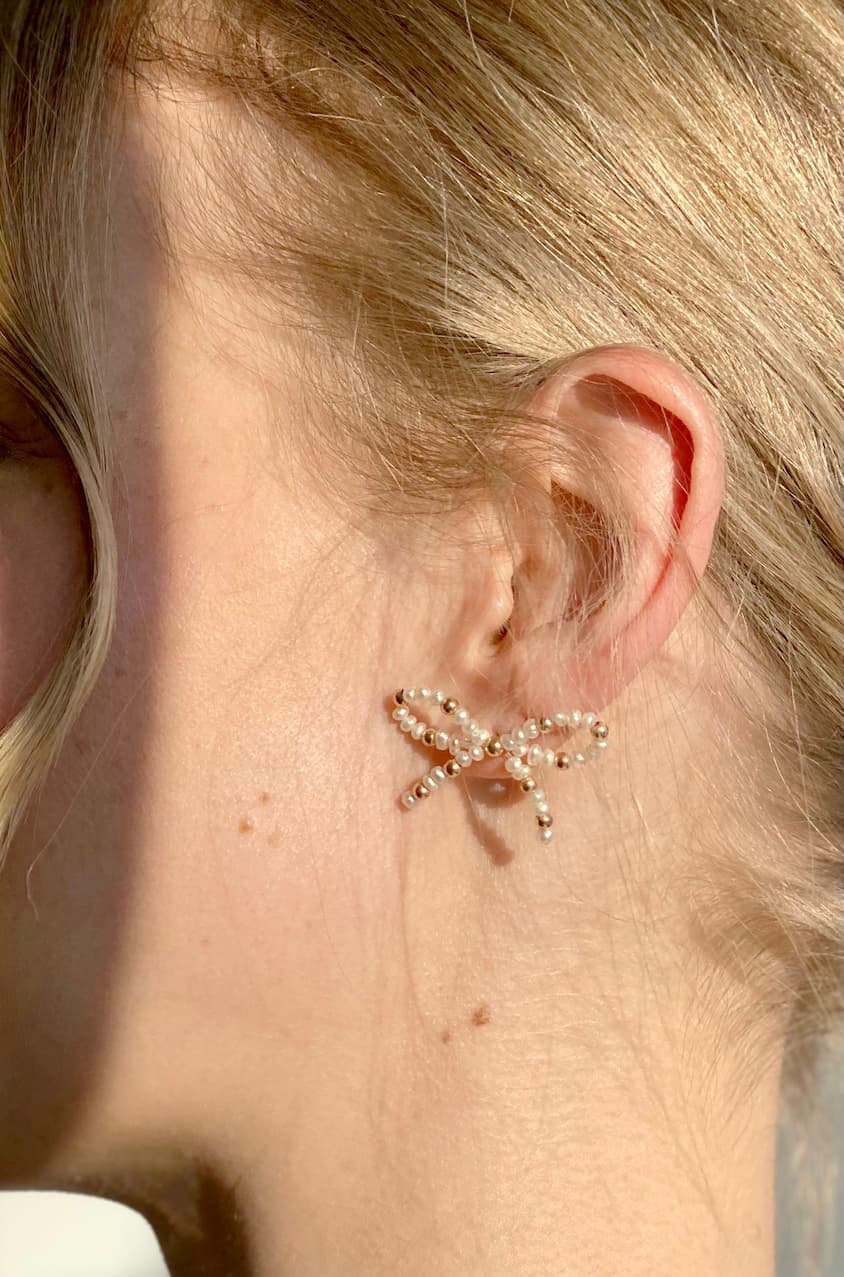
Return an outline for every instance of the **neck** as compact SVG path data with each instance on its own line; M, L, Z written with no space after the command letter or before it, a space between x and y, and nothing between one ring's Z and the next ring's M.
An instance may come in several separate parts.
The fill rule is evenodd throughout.
M450 1042L432 1044L426 1059L408 1058L407 1042L387 1028L375 1058L360 1052L333 1060L333 1092L315 1104L313 1095L275 1131L265 1123L243 1194L257 1275L294 1271L302 1277L339 1277L350 1272L411 1275L566 1274L570 1277L774 1277L773 1196L777 1086L768 1078L738 1114L722 1079L709 1072L677 1023L675 1049L690 1051L685 1070L653 1050L664 1031L656 1006L631 1007L616 1039L606 1037L581 1003L568 1005L561 988L554 1011L532 1007L530 988L506 991L498 984L487 1024L452 1021ZM648 1025L649 1051L624 1049L619 1037Z
M286 1063L290 1092L273 1114L264 1095L238 1169L256 1273L332 1277L351 1272L429 1277L435 1274L594 1277L772 1277L774 1270L774 1174L780 1062L750 1080L741 1072L742 1046L723 1027L758 1015L746 991L695 958L670 909L671 925L632 912L621 856L602 846L600 875L590 858L541 860L528 850L504 873L489 860L429 837L402 856L397 913L353 918L332 931L334 969L325 972L305 1051ZM362 956L363 936L378 936Z
M768 1024L762 990L783 987L779 972L761 973L730 928L732 898L711 867L732 846L755 856L748 831L730 829L727 803L710 812L647 782L708 767L717 788L729 790L705 752L707 731L665 742L644 714L649 732L596 770L567 778L549 798L555 814L554 841L540 846L520 801L495 807L491 787L467 780L411 814L384 804L385 776L364 769L352 802L380 815L362 836L331 840L318 825L271 862L239 858L240 910L215 888L153 930L154 955L140 944L123 977L121 1012L88 1133L82 1128L65 1161L149 1163L148 1148L173 1149L208 1173L187 1216L177 1199L160 1205L172 1217L171 1271L306 1277L560 1277L774 1277L774 1156L786 1007ZM221 919L236 930L243 952L234 970L205 945ZM189 856L174 901L193 893L193 860ZM407 780L407 759L399 753L395 774ZM157 1180L181 1183L179 1165ZM154 1034L140 1012L155 1008Z

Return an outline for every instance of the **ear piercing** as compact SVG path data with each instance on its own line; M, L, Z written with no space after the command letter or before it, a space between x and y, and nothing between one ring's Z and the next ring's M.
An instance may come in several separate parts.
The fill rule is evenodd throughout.
M596 714L575 709L527 719L520 726L498 733L481 726L457 699L443 692L424 688L400 689L394 693L392 716L401 730L426 746L450 757L429 770L403 794L401 801L410 810L448 782L476 763L488 758L501 760L505 772L533 802L539 838L544 842L551 841L553 820L544 790L540 787L534 773L537 768L552 767L563 770L584 765L598 757L608 745L609 728ZM587 729L593 739L587 748L571 752L563 748L554 749L536 743L541 736L557 731L571 731ZM450 728L434 726L421 717L420 711L427 713L427 706L450 719Z

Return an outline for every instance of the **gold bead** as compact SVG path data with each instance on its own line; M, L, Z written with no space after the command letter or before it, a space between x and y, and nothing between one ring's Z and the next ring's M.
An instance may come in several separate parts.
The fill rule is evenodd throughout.
M490 757L499 757L503 752L503 747L499 738L497 737L493 737L486 743L485 750L486 754Z
M443 712L450 715L454 713L458 707L458 703L456 699L452 697L447 697L443 702L442 706Z
M403 689L398 689L394 694L394 700L396 705L400 705L404 703L404 694Z
M433 746L435 741L436 733L435 729L428 727L422 735L422 742L427 746Z
M542 828L549 828L553 823L553 817L548 813L538 813L536 818L538 826Z
M561 769L568 769L571 765L571 760L569 754L564 751L558 751L555 756L555 765Z
M420 781L415 787L413 792L417 798L422 799L427 797L430 793L429 789Z
M459 763L454 759L449 759L444 765L444 769L449 777L455 777L459 775L462 769Z
M553 726L553 722L551 718L544 716L538 720L538 725L540 732L547 732L551 730Z
M530 792L536 788L536 781L532 776L528 776L520 782L520 787L522 791L526 793Z
M599 720L594 723L591 728L592 735L598 739L605 740L608 736L609 730L607 724Z

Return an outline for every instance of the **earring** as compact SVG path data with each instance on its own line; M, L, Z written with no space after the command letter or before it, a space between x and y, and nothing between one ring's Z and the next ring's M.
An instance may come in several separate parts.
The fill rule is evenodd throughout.
M538 785L533 769L552 766L562 770L584 765L601 754L608 744L609 727L592 712L574 710L528 719L519 726L499 734L481 726L453 696L423 687L400 689L394 693L392 716L401 730L430 748L452 757L433 767L403 794L401 800L406 808L412 808L474 763L489 758L500 759L507 774L535 804L535 816L540 840L547 843L552 837L552 817L544 790ZM588 749L571 753L563 749L553 749L534 743L541 736L557 730L572 730L588 729L593 739ZM426 704L452 719L452 730L438 729L421 718L418 713Z

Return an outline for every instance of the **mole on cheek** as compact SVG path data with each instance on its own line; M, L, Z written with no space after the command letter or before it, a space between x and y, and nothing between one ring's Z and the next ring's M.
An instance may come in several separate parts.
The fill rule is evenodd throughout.
M265 806L270 800L270 795L267 791L262 791L259 796L259 802Z
M446 1044L451 1041L451 1035L450 1030L446 1029L442 1031L440 1037L442 1042Z
M474 1012L472 1018L472 1022L476 1027L488 1024L491 1019L491 1012L489 1006L485 1004L481 1004Z
M253 832L255 826L252 818L248 816L242 816L239 821L238 828L241 833Z

